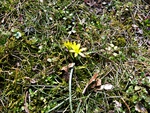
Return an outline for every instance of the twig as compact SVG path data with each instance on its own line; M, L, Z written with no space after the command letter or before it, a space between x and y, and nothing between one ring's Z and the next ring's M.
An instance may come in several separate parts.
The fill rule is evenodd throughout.
M127 108L129 113L131 113L130 108L123 98L121 97L122 102L123 101Z
M25 95L25 97L24 108L26 113L30 113L28 107L27 98L28 94L28 90Z

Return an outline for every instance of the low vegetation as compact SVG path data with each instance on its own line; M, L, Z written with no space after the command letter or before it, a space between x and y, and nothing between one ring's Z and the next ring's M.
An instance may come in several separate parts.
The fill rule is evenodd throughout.
M148 113L150 110L150 31L150 4L145 0L103 0L103 2L92 0L10 0L1 0L0 3L0 111L3 113L20 113L24 112L29 113L108 113L133 113L137 112Z

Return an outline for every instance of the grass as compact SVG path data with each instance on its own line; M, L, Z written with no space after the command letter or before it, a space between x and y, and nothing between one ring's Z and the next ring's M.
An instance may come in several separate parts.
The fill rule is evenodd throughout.
M150 58L150 30L149 5L141 0L136 1L132 0L130 1L112 0L110 5L106 5L100 14L97 14L97 9L84 4L84 2L79 0L74 1L68 0L46 0L42 2L38 1L28 1L2 0L0 3L0 18L1 22L0 27L0 111L3 113L18 113L22 112L33 113L31 112L40 113L105 113L116 112L133 113L143 111L145 113L150 110L149 105L150 107ZM81 48L87 47L87 49L84 53L87 57L78 56L74 58L74 54L70 53L64 46L64 42L68 40L72 42L75 41L77 44L81 44ZM107 90L99 90L101 86L92 88L90 83L84 95L82 92L91 78L97 72L101 81L101 85L109 84L113 85L113 89ZM75 63L74 68L64 68L67 70L62 70L65 66L69 66L70 63Z

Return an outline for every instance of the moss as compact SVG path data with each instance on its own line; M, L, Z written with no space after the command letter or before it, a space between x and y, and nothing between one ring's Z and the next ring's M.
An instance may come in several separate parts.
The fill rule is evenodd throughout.
M125 37L117 37L115 41L114 42L115 45L119 47L123 47L126 46L126 41Z

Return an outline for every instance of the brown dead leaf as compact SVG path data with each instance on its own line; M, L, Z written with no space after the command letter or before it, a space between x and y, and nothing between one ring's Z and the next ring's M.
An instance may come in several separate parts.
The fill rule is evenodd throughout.
M66 66L63 66L61 70L68 72L68 69L73 67L75 64L76 63L70 63Z
M98 73L95 73L90 80L88 84L90 84L95 81L98 76Z
M100 87L101 85L101 79L97 78L95 82L91 87L91 88Z
M69 81L69 69L74 67L75 63L70 63L66 66L63 66L61 70L62 72L61 79L62 77L65 81Z
M100 75L97 73L95 73L85 87L82 93L83 94L85 94L86 91L90 84L91 85L93 83L94 83L91 87L91 88L95 88L97 85L101 85L101 80L96 78Z
M91 7L95 5L97 3L93 0L84 0L85 4L89 5Z
M33 78L27 77L28 76L24 77L26 80L30 81L30 83L34 84L38 82Z
M144 106L142 105L144 104L138 103L135 105L135 110L139 112L140 113L148 113L148 112Z
M96 81L96 85L97 87L101 86L101 79L98 78Z
M68 71L68 66L63 66L65 67L62 67L61 71L69 72Z

